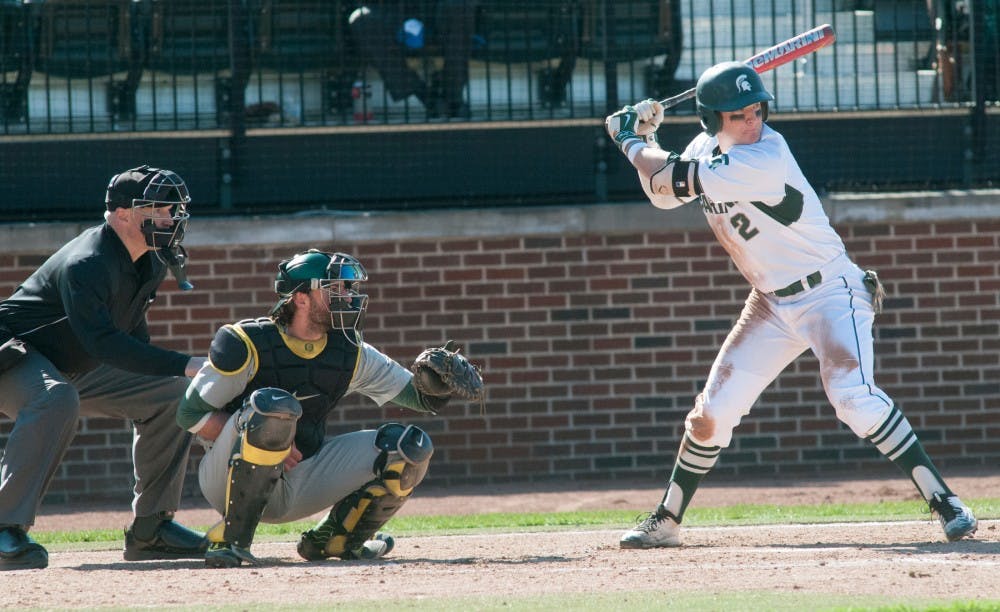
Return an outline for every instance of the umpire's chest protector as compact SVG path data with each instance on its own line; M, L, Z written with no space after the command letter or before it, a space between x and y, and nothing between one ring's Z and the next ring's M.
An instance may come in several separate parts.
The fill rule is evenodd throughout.
M241 395L233 400L226 408L231 412L241 407L245 397L258 388L274 387L286 390L299 400L304 412L298 423L295 439L296 447L308 458L317 452L324 439L326 418L346 392L355 372L360 348L352 344L339 330L328 334L325 349L312 356L303 356L288 345L274 322L267 318L243 320L236 324L252 343L258 365L257 371Z

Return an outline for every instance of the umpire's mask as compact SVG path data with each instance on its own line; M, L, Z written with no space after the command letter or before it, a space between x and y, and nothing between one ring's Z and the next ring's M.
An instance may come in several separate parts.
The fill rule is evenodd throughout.
M109 211L122 207L131 208L134 213L142 216L140 229L144 236L148 247L155 249L172 249L180 245L184 237L187 223L190 217L187 207L191 200L187 187L182 178L172 171L155 168L144 165L114 176L108 184L106 199L106 206ZM169 217L158 218L153 209L170 207ZM171 221L169 225L163 223L167 218Z

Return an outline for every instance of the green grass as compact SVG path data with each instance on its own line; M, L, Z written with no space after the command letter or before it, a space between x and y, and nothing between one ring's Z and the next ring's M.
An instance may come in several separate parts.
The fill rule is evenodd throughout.
M744 591L735 593L702 594L698 593L675 593L667 594L660 592L566 594L525 597L509 596L481 597L463 597L443 599L425 599L418 602L394 602L393 607L402 610L422 610L438 612L455 612L497 610L513 610L533 612L549 612L553 610L616 612L654 611L675 612L762 612L863 612L997 612L999 603L993 602L945 602L916 605L905 603L871 603L872 597L835 594L826 595ZM882 601L895 602L893 597L881 597Z
M931 520L926 505L916 501L872 503L776 506L747 504L712 508L691 507L685 515L685 526L710 526L883 521ZM571 529L616 529L634 524L641 513L638 509L546 513L490 513L466 515L400 516L392 519L386 529L395 535L440 535L468 533ZM32 536L42 545L65 544L77 547L89 544L120 543L121 529L32 532ZM257 531L258 537L273 539L293 539L314 525L310 522L301 521L279 525L261 524ZM966 500L982 520L1000 518L1000 498L982 498ZM208 525L195 527L207 529Z

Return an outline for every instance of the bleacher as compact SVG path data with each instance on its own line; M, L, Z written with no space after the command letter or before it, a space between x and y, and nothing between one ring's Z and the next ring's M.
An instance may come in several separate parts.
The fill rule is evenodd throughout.
M349 110L362 81L367 111L360 120L378 123L421 122L427 119L413 109L415 100L391 101L376 71L358 66L344 23L354 4L336 0L49 0L34 2L4 0L0 6L3 36L0 90L4 112L1 134L225 127L234 93L245 103L252 126L340 125L358 120ZM765 47L822 23L833 23L839 40L835 46L765 75L765 81L777 96L776 108L804 112L840 109L865 110L937 107L943 103L938 72L924 62L934 40L923 1L774 0L765 4L727 0L619 0L551 0L535 2L479 0L467 96L471 120L521 120L602 116L607 109L651 95L664 96L687 88L705 68L718 61L746 58ZM432 44L423 56L410 59L426 73L438 64ZM243 14L239 32L229 32L232 12Z
M745 58L825 22L836 28L837 43L763 75L776 99L769 122L786 136L810 181L820 191L995 187L998 181L998 50L977 20L936 32L922 0L476 0L467 82L456 112L430 113L416 95L393 101L380 73L360 51L359 30L348 22L358 3L333 0L0 0L0 214L16 220L89 216L93 199L75 187L143 162L170 167L186 178L204 213L392 209L606 202L638 198L633 170L606 138L601 124L608 112L647 97L665 98L689 89L702 71L719 61ZM428 84L443 70L446 48L430 5L454 7L464 0L407 0L421 9L429 30L424 47L404 49L400 57ZM670 147L681 146L700 130L692 102L672 109L659 136ZM52 166L76 181L52 181ZM466 23L463 15L452 13L450 23ZM372 0L373 8L398 0ZM956 11L988 4L977 0ZM385 45L399 45L391 31Z

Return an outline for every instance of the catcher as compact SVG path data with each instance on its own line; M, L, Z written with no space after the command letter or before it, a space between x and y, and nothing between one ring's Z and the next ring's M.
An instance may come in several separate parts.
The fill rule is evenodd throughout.
M178 410L178 424L201 439L208 449L199 466L199 483L207 501L225 517L207 534L210 543L205 559L208 567L237 567L243 562L259 564L249 550L259 521L285 524L330 509L324 520L301 536L297 550L305 560L379 558L392 551L393 538L378 531L401 507L424 476L434 449L428 435L417 426L392 423L325 439L325 424L329 414L345 394L361 393L381 405L389 402L423 413L436 414L454 397L483 402L484 386L478 370L449 345L424 351L413 365L414 374L361 339L368 298L360 285L369 278L362 264L353 256L310 249L280 263L274 287L280 298L268 317L244 320L219 328L211 344L209 359L193 379Z

